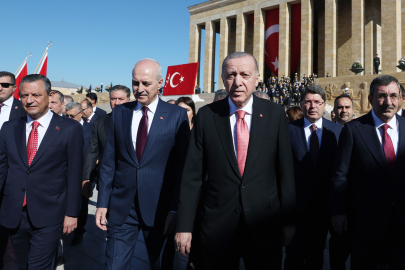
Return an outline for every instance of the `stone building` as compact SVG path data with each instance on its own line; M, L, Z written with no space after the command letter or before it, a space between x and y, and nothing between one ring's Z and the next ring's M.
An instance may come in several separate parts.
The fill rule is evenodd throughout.
M219 68L227 55L236 51L244 51L252 53L258 61L260 73L264 79L274 75L265 63L265 39L266 11L279 8L279 30L278 75L290 75L291 21L291 6L300 2L301 16L301 31L299 64L294 72L298 72L300 79L305 74L317 73L319 78L324 78L328 72L333 78L352 75L350 69L353 62L359 60L365 69L361 75L368 75L373 74L373 57L378 53L381 59L380 71L384 74L390 74L399 72L397 67L405 42L401 37L405 29L405 0L211 0L189 7L190 21L189 62L204 62L204 70L198 71L204 74L203 91L208 92L214 92L214 73L221 75L221 70L214 70L215 62L215 43L219 41ZM201 32L205 29L204 59L200 59L202 46L201 41ZM223 81L219 78L218 89L223 88ZM220 34L220 41L216 40L216 33ZM361 86L353 85L353 88L359 90Z

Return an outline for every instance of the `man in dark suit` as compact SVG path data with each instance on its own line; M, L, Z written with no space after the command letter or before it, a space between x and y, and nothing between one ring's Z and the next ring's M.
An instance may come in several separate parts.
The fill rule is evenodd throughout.
M402 108L402 107L404 103L405 97L405 90L403 86L401 85L400 84L400 89L401 97L398 101L398 109L397 113L400 117L401 116L405 117L405 112Z
M381 255L389 259L389 269L405 269L405 214L403 210L405 206L405 200L403 195L405 191L405 184L403 177L405 170L403 163L405 159L405 119L396 115L398 102L401 97L398 80L391 76L385 75L374 79L370 86L369 100L373 108L371 112L365 115L345 124L340 136L332 178L331 193L331 204L332 224L336 232L341 234L347 229L351 239L351 269L377 269L377 265Z
M296 228L296 232L291 243L286 248L286 256L284 264L284 270L313 269L311 270L323 269L323 257L330 218L329 211L329 194L332 169L339 136L340 132L342 128L335 123L323 118L326 104L326 98L324 90L318 86L312 85L305 88L302 96L301 107L304 117L289 124L289 130L293 152L295 183L297 194L298 222Z
M52 90L49 96L49 109L54 112L58 115L60 116L64 116L63 111L65 111L64 95L60 91L54 90Z
M83 132L79 124L68 119L60 117L49 110L48 105L49 101L48 96L51 91L50 81L45 76L34 74L23 78L20 85L20 98L27 116L5 123L0 133L0 186L4 186L4 196L0 216L1 230L6 229L10 235L10 239L14 250L19 269L39 269L54 269L54 262L61 231L66 234L70 233L77 227L77 219L80 209L80 178L82 167Z
M106 111L96 106L97 102L97 94L95 93L91 93L91 92L86 94L86 99L91 102L92 108L93 108L93 112L99 117L106 115Z
M201 269L239 269L239 259L243 257L246 269L276 269L281 266L282 249L284 232L284 244L290 241L294 232L295 218L295 189L290 139L284 110L280 106L252 95L258 83L260 76L255 58L250 54L243 52L237 52L227 56L222 65L222 78L229 97L201 108L198 113L195 121L181 184L176 237L177 249L184 256L190 252L192 235L201 193L201 212L198 226L200 231L196 232L201 239L201 246L194 247L203 257Z
M101 164L105 146L106 142L109 125L110 121L111 113L99 118L98 118L93 126L92 131L89 142L87 146L86 151L83 168L83 173L82 192L83 196L89 198L91 194L93 186L93 183L97 178L99 174L99 168L101 167L96 164ZM117 106L126 103L130 101L130 90L128 87L121 85L116 85L110 89L109 93L110 97L110 104L112 111L116 105Z
M98 117L99 116L95 114L91 105L91 102L86 99L82 101L81 100L80 104L82 108L82 119L86 122L93 124L95 124L94 123Z
M107 232L106 269L130 269L131 262L138 235L141 228L145 241L151 269L161 269L160 256L167 235L174 232L178 199L179 185L186 155L190 131L186 112L183 108L161 101L157 96L157 90L162 86L161 67L157 61L150 59L145 59L138 62L134 67L132 80L133 90L137 101L123 104L114 108L111 116L107 139L100 171L96 221L98 227ZM167 251L172 251L171 256L162 256L169 259L172 265L174 256L173 241ZM105 222L108 211L108 224Z
M22 117L26 115L21 103L18 99L15 99L13 95L16 88L15 82L15 78L14 74L5 71L1 71L0 74L0 130L4 122L16 119Z
M380 57L379 59L378 55L377 53L374 59L374 66L375 74L379 74Z

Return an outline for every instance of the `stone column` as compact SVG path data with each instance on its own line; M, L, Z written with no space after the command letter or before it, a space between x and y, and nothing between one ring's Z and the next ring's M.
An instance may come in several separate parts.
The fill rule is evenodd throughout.
M402 37L405 37L405 0L402 0L401 3L401 13L402 21L401 25L402 33L401 31ZM402 39L402 49L401 58L405 52L405 39Z
M220 21L220 46L218 72L219 73L218 80L218 89L223 89L224 85L222 79L222 65L223 61L226 57L228 54L228 49L229 29L228 20L226 17L222 17Z
M304 74L308 75L312 74L313 68L313 9L313 0L302 0L301 3L301 50L300 73L301 80Z
M254 12L254 41L253 54L257 61L259 70L260 76L259 80L262 80L264 83L264 54L265 50L264 37L265 32L264 15L263 11L260 9L255 9Z
M215 50L214 46L215 36L215 23L211 21L209 21L205 23L205 41L204 64L204 85L203 85L205 94L206 93L211 93L213 92L214 68L214 62L215 56L214 58Z
M338 0L325 0L325 19L325 35L325 60L324 64L325 68L325 77L328 72L332 77L337 77L337 26Z
M382 37L381 36L382 44L382 51L381 55L382 61L382 73L385 74L396 72L398 72L397 64L398 66L398 61L401 56L401 46L402 48L401 39L401 0L381 0L381 15L382 27L381 31Z
M365 54L364 67L365 69L364 74L367 75L373 74L373 69L374 69L373 65L374 53L374 25L373 14L372 5L366 5L365 8L365 36L364 40L365 44Z
M288 3L281 3L279 6L279 54L278 76L279 80L283 75L289 77L290 73L290 22L291 8Z
M238 14L237 13L236 24L236 52L241 52L245 51L245 36L246 24L245 20L246 18L244 14L242 13Z
M200 62L201 44L200 45L201 39L200 41L201 33L201 27L195 24L191 24L190 27L190 31L189 52L189 63L191 63ZM198 85L199 84L200 72L200 67L198 68L197 79L196 84Z
M363 66L365 65L364 60L364 0L352 0L352 61L350 62L359 61ZM360 75L364 75L363 71Z

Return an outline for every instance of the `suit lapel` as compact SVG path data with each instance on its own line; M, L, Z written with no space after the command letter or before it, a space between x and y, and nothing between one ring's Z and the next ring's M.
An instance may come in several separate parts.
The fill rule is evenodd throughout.
M63 118L53 113L52 118L45 134L43 138L35 156L31 164L31 167L37 162L46 151L47 149L52 143L55 139L55 138L59 136L61 131L58 129L56 129L57 123L62 122Z
M125 143L127 147L129 154L135 163L138 164L138 162L134 148L132 140L132 121L134 109L136 106L137 102L134 102L134 104L132 108L131 107L126 109L127 110L122 110L123 135Z
M165 121L171 121L168 119L166 119L167 109L167 104L162 101L158 98L158 102L156 110L153 119L152 124L148 133L147 141L145 147L142 157L145 161L147 157L151 151L150 148L154 146L155 141L164 122Z
M306 140L304 128L304 118L302 118L298 120L300 122L296 125L299 127L295 129L300 142L305 152L307 152L309 151L308 146Z
M221 100L219 104L220 111L214 113L214 120L217 131L222 145L230 163L233 169L237 175L241 178L238 165L235 154L232 138L232 133L230 127L230 122L229 109L228 98L224 98L226 99Z
M110 117L110 115L105 117L103 122L102 122L103 124L103 126L105 133L103 134L107 135L108 133L109 126L110 120L111 115Z
M24 119L18 120L18 124L15 127L15 139L18 151L21 159L26 167L28 168L28 161L26 145L26 140L27 142L26 135L26 117L24 122Z
M10 120L16 119L17 118L18 106L19 108L18 104L18 100L14 98L10 112L9 119Z
M398 138L398 147L397 152L396 165L394 171L394 176L397 176L399 172L400 173L403 168L400 164L404 164L405 158L405 139L403 138L405 135L405 119L401 118L402 117L397 117L398 119L398 127L399 131Z

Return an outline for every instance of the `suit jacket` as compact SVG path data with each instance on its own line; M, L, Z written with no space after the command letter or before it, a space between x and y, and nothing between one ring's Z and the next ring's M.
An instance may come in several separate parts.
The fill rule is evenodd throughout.
M99 160L99 164L101 164L106 143L108 130L110 122L111 113L99 118L98 118L93 126L90 138L87 146L86 151L83 168L83 173L82 180L90 180L92 181L96 179L96 175L99 175L99 170L100 166L97 166L98 170L96 173L96 161Z
M99 107L98 106L94 112L98 117L101 117L106 115L107 114L105 110L104 110Z
M26 116L26 113L23 108L21 101L15 98L14 98L11 110L10 112L9 121L20 118Z
M295 225L295 190L290 139L284 109L280 106L252 95L253 99L253 109L249 145L243 178L240 174L233 144L231 131L228 98L205 106L199 110L194 125L182 180L181 186L177 225L176 232L192 232L201 192L205 194L201 199L203 205L200 221L202 244L218 254L223 254L228 247L235 233L239 218L243 209L250 237L258 247L268 246L268 242L278 244L280 239L282 226ZM202 187L206 174L208 174L207 180Z
M128 215L136 194L137 194L141 216L145 224L150 227L157 226L164 226L168 211L177 211L179 183L187 151L190 131L186 110L178 106L167 103L159 99L154 118L148 134L148 138L140 162L137 158L132 139L132 119L136 102L125 103L114 108L111 116L107 139L100 171L98 201L96 207L109 208L109 222L119 225L123 224Z
M86 153L86 148L89 142L91 133L92 133L92 129L93 125L90 121L90 123L83 121L83 157Z
M338 215L347 214L349 230L359 237L372 241L380 241L386 232L391 208L394 203L402 232L405 234L405 183L404 179L405 169L403 165L405 161L405 118L396 116L399 132L399 138L396 162L394 173L389 168L385 156L382 145L378 139L373 118L371 112L365 115L345 124L340 135L332 177L331 194L331 215Z
M65 215L75 217L79 215L81 199L81 175L83 159L83 133L81 125L76 121L53 114L50 124L38 149L32 164L28 167L28 162L26 146L26 117L17 119L4 123L0 133L0 186L4 184L4 194L2 207L0 211L0 224L7 228L15 228L19 225L25 191L27 195L27 207L32 224L38 228L49 226L62 223Z
M342 127L335 123L322 117L322 136L318 162L314 164L309 151L304 129L304 118L289 123L289 131L291 142L294 164L295 183L297 195L297 207L298 213L304 212L307 208L308 202L313 201L325 214L329 214L328 210L330 198L330 187L332 171L339 137Z

